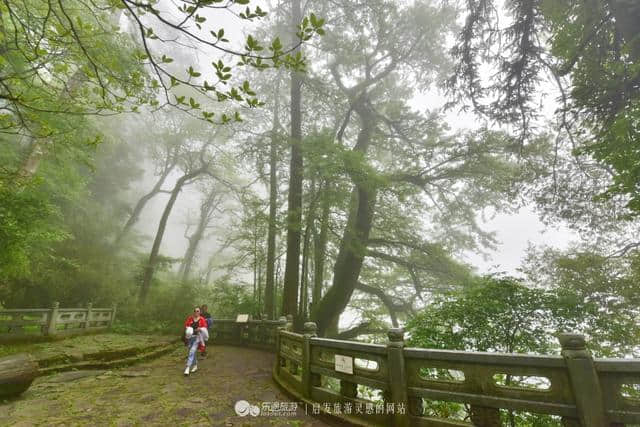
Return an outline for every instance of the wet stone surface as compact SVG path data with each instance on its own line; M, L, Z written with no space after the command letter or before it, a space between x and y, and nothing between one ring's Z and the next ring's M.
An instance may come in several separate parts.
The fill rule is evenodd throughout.
M180 344L176 344L176 350L157 359L121 369L71 372L38 378L29 390L18 398L0 403L0 425L25 426L36 425L59 426L91 425L118 426L176 425L209 426L326 426L326 422L306 415L304 404L298 404L297 416L270 417L262 416L238 416L233 408L237 400L245 400L259 407L264 402L287 402L292 401L275 384L270 375L274 355L258 350L210 345L207 358L198 361L198 371L187 377L183 375L186 349Z

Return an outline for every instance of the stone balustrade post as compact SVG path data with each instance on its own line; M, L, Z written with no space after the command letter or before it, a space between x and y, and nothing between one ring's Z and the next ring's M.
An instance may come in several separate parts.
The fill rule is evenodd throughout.
M56 322L58 317L59 303L60 302L54 302L53 306L49 313L47 332L47 336L55 336L56 334Z
M294 319L292 314L288 314L286 317L287 321L286 328L287 331L292 332L293 330L293 323Z
M281 350L280 343L280 332L286 330L287 319L283 315L279 319L275 339L275 349L276 355L275 366L276 374L279 375L280 368L285 366L285 359L280 357Z
M393 328L388 331L387 356L387 362L389 378L389 394L391 401L395 408L393 416L393 425L404 427L409 426L409 418L406 409L409 405L407 390L407 382L404 353L404 328ZM403 412L396 409L400 406L405 407Z
M85 321L84 325L84 329L87 330L90 328L90 324L92 312L92 304L90 301L87 305Z
M354 399L357 397L357 384L350 381L344 380L340 380L340 393L341 395L349 398Z
M474 426L491 427L500 427L502 426L499 409L495 408L485 407L475 405L471 405L470 410L470 418Z
M571 385L577 408L579 419L563 418L563 424L568 425L580 425L584 427L595 427L608 426L604 406L602 392L591 354L586 348L586 343L583 336L575 334L560 334L558 338L562 349L561 353L566 364Z
M294 323L294 318L292 314L287 314L286 317L287 321L286 325L285 330L289 332L293 332L294 328L293 321ZM294 375L297 375L298 369L298 364L294 361L290 360L288 364L289 366L289 372Z
M117 307L117 305L115 302L112 307L112 310L110 319L108 327L110 328L113 326L115 319Z
M308 398L311 396L312 387L320 385L320 376L311 372L311 339L317 336L317 325L313 322L305 322L303 329L302 361L301 374L303 389L303 395Z

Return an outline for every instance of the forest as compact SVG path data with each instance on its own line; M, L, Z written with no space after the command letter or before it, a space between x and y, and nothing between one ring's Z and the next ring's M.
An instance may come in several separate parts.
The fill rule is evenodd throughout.
M412 347L549 354L558 352L558 331L585 334L594 355L626 357L639 355L640 248L640 3L633 0L366 0L47 0L2 0L0 8L0 308L84 307L118 307L117 331L178 331L193 305L208 304L214 319L233 318L241 312L263 320L292 314L296 331L307 321L317 322L319 336L381 343L390 327L406 327ZM532 243L517 271L480 271L463 254L485 254L501 245L486 219L526 209L533 210L545 227L565 227L578 236L563 248Z

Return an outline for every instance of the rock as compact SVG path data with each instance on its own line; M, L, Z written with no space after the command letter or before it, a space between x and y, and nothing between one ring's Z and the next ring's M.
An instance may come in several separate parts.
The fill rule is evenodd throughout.
M19 395L28 389L38 374L38 365L35 359L30 355L26 353L21 353L1 358L0 359L0 397L7 397Z
M74 371L64 372L56 375L48 380L47 382L52 383L56 383L69 382L88 377L96 377L104 374L106 372L102 370L85 370L81 371Z
M121 371L117 374L122 377L147 377L151 374L149 370L141 370L139 371Z

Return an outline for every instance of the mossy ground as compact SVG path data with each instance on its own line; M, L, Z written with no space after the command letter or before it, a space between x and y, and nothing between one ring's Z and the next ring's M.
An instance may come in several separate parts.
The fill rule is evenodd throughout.
M59 354L75 354L73 353L86 354L107 351L112 351L165 341L173 337L146 335L123 335L111 333L86 335L67 338L60 340L31 343L0 344L0 357L22 352L27 352L37 357L47 357Z
M324 422L306 415L304 406L300 403L296 417L239 417L234 410L235 401L244 400L258 406L263 402L283 402L291 400L279 390L271 377L273 355L259 350L220 346L209 346L207 358L199 361L197 372L188 377L183 376L186 352L182 344L176 344L176 350L155 360L113 371L71 372L38 378L27 392L18 398L0 404L0 425L22 426L41 425L65 426L82 425L127 426L165 425L170 426L209 426L213 425L254 426L324 426ZM97 337L78 337L90 340Z

